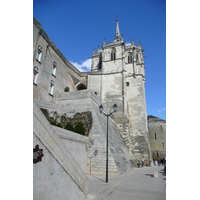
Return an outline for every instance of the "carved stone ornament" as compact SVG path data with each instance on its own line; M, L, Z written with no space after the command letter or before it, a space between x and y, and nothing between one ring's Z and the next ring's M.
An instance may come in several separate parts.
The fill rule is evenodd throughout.
M42 161L42 157L44 156L43 151L43 149L39 149L39 145L36 145L34 149L33 150L33 163L35 164L41 161Z

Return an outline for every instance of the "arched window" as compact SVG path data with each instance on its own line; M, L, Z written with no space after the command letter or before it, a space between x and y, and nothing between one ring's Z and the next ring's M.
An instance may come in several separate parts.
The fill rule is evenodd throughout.
M138 61L138 54L136 54L136 61Z
M39 45L38 48L36 58L39 62L41 62L42 52L42 46Z
M56 76L56 72L57 64L54 60L53 64L52 75L55 76Z
M33 81L34 85L37 85L37 77L38 79L39 68L36 66L35 65L33 72Z
M130 54L128 54L128 63L132 63L132 55Z
M113 48L111 52L111 60L115 60L116 58L116 50Z
M49 93L52 97L53 96L54 82L55 81L51 80L50 85L50 89Z

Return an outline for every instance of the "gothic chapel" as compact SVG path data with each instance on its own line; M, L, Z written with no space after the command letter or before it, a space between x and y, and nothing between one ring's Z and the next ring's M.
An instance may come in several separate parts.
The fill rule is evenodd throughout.
M102 101L110 109L115 101L118 107L118 112L115 113L114 118L115 121L121 131L121 134L128 149L130 154L139 160L143 154L150 159L150 148L147 136L147 118L145 94L145 70L144 66L143 51L139 40L139 46L136 46L134 42L125 44L123 34L120 36L119 23L117 18L116 21L116 28L114 41L108 44L104 38L102 49L93 50L91 71L88 75L88 88L96 92Z
M91 72L81 72L69 62L43 29L41 24L34 18L33 21L33 149L41 149L43 155L39 161L34 163L34 191L35 199L39 199L41 195L50 195L54 197L53 193L54 189L49 181L54 176L55 185L59 188L66 197L70 194L66 189L67 188L75 193L72 195L77 195L77 199L81 199L88 192L88 179L86 174L97 174L101 175L105 174L107 125L107 118L99 112L99 106L103 105L105 112L109 113L112 109L113 104L117 104L118 110L109 117L108 136L108 155L109 159L108 168L108 175L115 174L122 175L130 171L132 167L136 167L141 162L143 155L146 166L152 159L147 127L147 118L145 92L145 70L144 65L143 52L140 40L138 46L132 40L132 44L124 42L123 34L120 35L119 22L116 18L116 27L115 36L112 42L107 43L105 38L102 47L93 51L91 68ZM87 130L87 134L81 135L71 130L65 128L63 119L73 121L81 120L84 126ZM60 184L62 180L68 185L67 187ZM70 189L73 185L77 185L77 190ZM40 185L45 185L45 188L41 189ZM42 192L48 188L47 193Z

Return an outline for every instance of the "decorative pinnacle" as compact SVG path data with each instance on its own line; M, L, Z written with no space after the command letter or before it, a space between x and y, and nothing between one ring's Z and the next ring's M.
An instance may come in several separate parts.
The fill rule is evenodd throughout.
M141 41L139 41L139 45L141 48Z
M134 37L132 42L133 46L135 45L134 41Z
M115 40L118 40L116 41L120 40L120 34L118 21L118 17L117 15L116 24L116 29L115 36Z

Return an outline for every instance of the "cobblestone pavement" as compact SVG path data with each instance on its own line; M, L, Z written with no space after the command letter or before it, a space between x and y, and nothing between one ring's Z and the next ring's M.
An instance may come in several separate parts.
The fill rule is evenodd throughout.
M102 199L111 200L166 200L166 177L164 173L163 166L155 166L151 167L135 168L125 176L121 178L117 177L109 177L108 185L105 182L104 177L100 177L90 176L90 186L89 193L93 193L93 196L88 196L87 200L88 199L94 199L98 200ZM158 173L158 177L154 177L154 171Z

